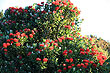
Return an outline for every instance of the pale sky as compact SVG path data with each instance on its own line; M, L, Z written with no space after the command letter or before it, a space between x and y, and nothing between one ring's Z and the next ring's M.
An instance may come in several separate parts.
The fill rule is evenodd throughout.
M110 32L109 34L110 28L110 17L109 19L110 15L110 0L71 0L71 2L81 10L81 12L80 17L83 18L84 18L84 20L82 24L81 25L81 34L84 35L90 35L90 34L94 35L98 37L102 37L103 39L109 41L110 43ZM2 10L4 10L11 6L21 6L23 7L31 5L34 3L39 3L43 1L47 2L46 1L48 0L0 0L0 10L4 9Z

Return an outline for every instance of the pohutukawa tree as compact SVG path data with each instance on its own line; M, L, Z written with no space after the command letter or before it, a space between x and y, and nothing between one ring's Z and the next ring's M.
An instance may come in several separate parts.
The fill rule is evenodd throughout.
M75 72L82 73L86 73L93 72L93 73L97 72L101 73L105 72L109 72L109 62L106 63L105 61L108 61L108 56L104 56L106 55L98 49L94 42L94 39L86 37L80 35L80 24L83 20L79 18L80 10L69 0L68 1L64 0L57 0L55 1L51 1L44 4L44 2L41 2L41 4L35 2L33 6L28 6L24 8L20 7L21 8L14 7L10 7L5 11L4 16L4 17L0 19L0 30L0 72L5 73L9 72L10 73L16 73L14 72L23 73L29 73L27 72L34 73L55 73L59 72L66 73L71 73Z

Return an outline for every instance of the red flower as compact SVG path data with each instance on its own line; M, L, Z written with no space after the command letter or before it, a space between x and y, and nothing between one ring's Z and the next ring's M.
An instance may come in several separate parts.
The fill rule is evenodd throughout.
M30 8L32 8L32 6L27 7Z
M80 33L76 33L79 35L80 35Z
M58 72L62 72L61 68L60 70L59 68Z
M67 70L66 66L65 68L64 66L63 70Z
M61 7L63 4L60 4Z
M68 69L71 69L72 67L73 66L68 66Z
M63 40L66 38L63 36L61 37L59 38Z
M80 54L85 55L85 52L81 51Z
M71 26L70 25L66 25L63 27L70 29L71 29Z
M72 26L68 25L68 29L71 29L71 27Z
M63 64L63 66L66 66L66 64Z
M7 42L10 42L10 39L8 39Z
M76 11L72 9L70 11L75 13Z
M65 7L69 4L67 3L65 3L64 6Z
M17 32L16 35L20 35L20 32Z
M51 41L49 40L48 38L45 42L46 43Z
M55 5L59 5L59 2L57 1L55 1Z
M72 26L75 25L74 21L73 23L72 21Z
M71 64L71 66L75 66L75 64Z
M3 34L0 34L0 36L3 36Z
M15 72L18 72L18 69L15 69Z
M88 56L88 52L84 52L87 54Z
M55 4L55 0L54 2L51 3L54 4Z
M9 35L10 37L13 36L13 33L10 33Z
M43 50L39 49L40 52L43 52L41 51Z
M76 64L78 65L76 66L80 68L82 66L80 64Z
M68 2L72 2L69 0L68 0Z
M94 67L98 67L97 66L94 62L93 65Z
M41 2L41 4L44 4L44 2Z
M93 62L94 61L90 61L91 65Z
M94 51L94 48L91 48L92 51Z
M10 43L7 43L7 46L10 46Z
M58 42L58 40L55 40L55 42Z
M23 37L27 34L23 33L22 32L21 37Z
M41 47L44 47L44 44L40 44Z
M44 57L43 62L47 62L48 60L49 59L45 58Z
M68 60L71 62L73 62L73 59L71 58Z
M69 59L66 59L66 62L69 62Z
M74 8L77 9L77 7Z
M102 56L100 55L98 56L97 57L98 60L102 60Z
M69 5L73 5L74 4L70 2Z
M18 39L14 38L13 40L14 42L18 42Z
M81 48L80 51L84 51L85 50Z
M60 7L56 7L55 10L58 10L59 8Z
M91 53L89 54L93 56L93 53Z
M6 55L7 55L7 52L3 53Z
M102 57L105 61L107 58L106 56L102 56Z
M69 8L72 8L72 6L69 6Z
M33 52L28 52L27 56L30 56L32 53Z
M74 51L70 50L69 49L69 53L72 53Z
M47 12L43 10L41 13L45 13Z
M88 63L85 63L86 66L88 66Z
M11 44L13 44L13 41L11 41Z
M58 43L54 43L54 46L58 46Z
M40 58L36 58L36 61L41 61L41 59Z
M5 43L3 43L3 47L6 48L7 48L7 44Z
M45 44L46 47L48 47L48 44Z
M28 12L25 8L24 12L27 13Z
M74 39L71 37L67 39L72 40Z
M23 30L20 30L20 32L23 32Z
M61 14L63 11L63 10L59 10Z
M67 53L67 50L64 50L63 55L67 55L68 51Z
M62 16L61 14L61 18L64 18L63 14Z
M16 16L18 13L15 13Z
M28 36L31 38L33 38L33 35L31 34Z
M5 52L7 52L7 49L4 49Z
M19 56L19 59L22 59L22 56Z
M32 35L36 34L35 33L33 29L32 31Z
M103 52L100 52L100 55L103 55Z
M66 4L66 1L62 1L63 4Z
M40 4L36 4L39 6L40 6Z
M62 39L58 38L58 41L61 42L62 42Z
M86 52L90 52L90 51L87 47Z
M82 64L81 62L81 66L84 66L83 62Z
M35 50L36 51L38 51L37 47Z
M92 41L92 38L88 39L91 41Z
M52 46L48 48L51 50L53 50L55 48Z
M27 34L25 37L28 38Z
M82 61L85 62L89 63L89 60L85 59Z
M104 65L102 64L106 61L103 60L101 60L99 61L100 65Z
M16 46L20 46L21 44L20 43L16 43Z
M53 41L52 41L48 43L50 43L51 44L55 42Z
M81 67L86 68L88 67L84 65Z
M63 0L58 0L60 2Z
M77 12L80 14L80 11Z
M53 11L53 13L56 13L56 11Z

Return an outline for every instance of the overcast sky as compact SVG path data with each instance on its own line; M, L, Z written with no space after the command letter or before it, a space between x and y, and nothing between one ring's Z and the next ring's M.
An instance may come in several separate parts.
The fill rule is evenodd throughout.
M90 35L90 34L94 35L98 37L101 37L105 40L110 41L110 32L109 34L110 30L110 0L71 0L71 2L81 10L81 18L84 18L84 20L82 24L81 25L81 30L82 28L81 33L83 35ZM4 10L11 6L20 6L24 7L30 5L32 5L34 3L39 3L43 1L47 2L46 1L48 0L0 0L0 10L4 9L2 10Z

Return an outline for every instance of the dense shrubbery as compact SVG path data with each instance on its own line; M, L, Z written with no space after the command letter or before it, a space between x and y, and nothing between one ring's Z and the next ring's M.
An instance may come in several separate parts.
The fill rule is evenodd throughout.
M45 5L42 1L41 4L34 4L34 6L30 6L23 8L22 7L18 8L12 7L8 8L5 13L3 18L0 21L0 27L2 27L0 30L0 36L1 34L0 41L1 41L0 46L0 70L2 73L11 72L25 73L29 72L34 73L55 73L59 72L66 73L66 72L71 73L75 72L78 73L86 73L93 72L93 73L97 72L102 73L109 72L110 65L108 57L108 55L106 55L102 52L100 50L96 45L94 42L94 39L86 37L81 36L80 33L80 28L79 23L83 22L82 21L79 17L80 12L77 7L75 7L69 0L67 1L63 1L59 0L51 3L46 3Z

